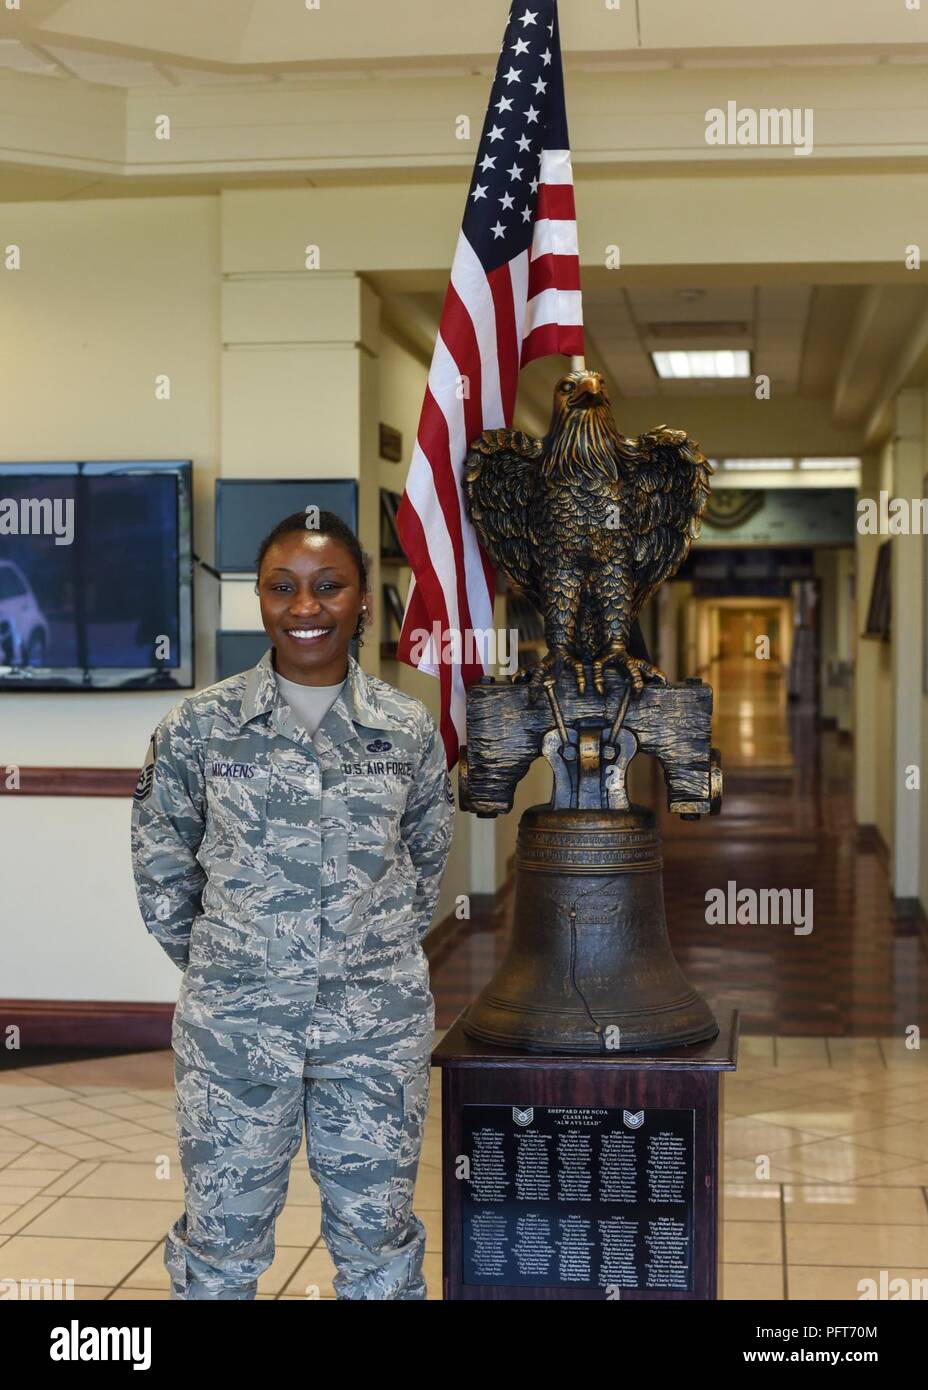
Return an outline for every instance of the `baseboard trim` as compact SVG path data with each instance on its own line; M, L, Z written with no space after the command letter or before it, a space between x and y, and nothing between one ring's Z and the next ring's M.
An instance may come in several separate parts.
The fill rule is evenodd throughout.
M872 853L876 853L887 868L889 864L889 849L879 829L875 824L867 823L859 823L857 829L857 843L859 848Z

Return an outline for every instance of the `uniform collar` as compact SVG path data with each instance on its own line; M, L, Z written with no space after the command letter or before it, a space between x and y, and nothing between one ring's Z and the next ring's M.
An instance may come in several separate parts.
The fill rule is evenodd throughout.
M356 737L355 724L365 728L392 729L397 726L382 707L369 680L358 663L349 653L347 677L339 695L327 713L317 733L316 744L324 743L326 735L333 744L339 744ZM277 681L272 659L274 648L269 648L248 674L240 711L240 727L259 715L285 706Z

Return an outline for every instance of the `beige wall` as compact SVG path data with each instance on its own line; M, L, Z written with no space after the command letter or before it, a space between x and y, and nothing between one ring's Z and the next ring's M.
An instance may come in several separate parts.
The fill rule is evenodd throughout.
M911 543L913 549L907 569L907 589L917 589L912 606L910 620L916 648L910 668L913 707L917 710L917 733L913 733L914 756L906 755L905 761L917 763L920 771L920 788L907 794L918 811L918 824L913 849L917 867L913 870L917 883L916 891L923 909L928 915L928 811L926 807L926 790L928 775L928 696L925 692L925 672L928 667L928 648L925 641L925 627L928 617L925 588L928 583L928 537L913 537ZM917 496L928 498L928 387L919 392L921 408L921 458L919 466L909 472L910 481L917 482Z
M863 636L877 555L885 536L859 534L857 540L857 645L855 683L855 765L856 817L859 823L876 826L891 852L893 843L894 793L893 751L895 714L893 692L892 644ZM894 468L894 444L890 440L878 454L863 458L860 498L877 497L882 489L893 495ZM900 605L900 596L894 592L892 641L909 640L904 607Z
M195 549L212 560L214 487L217 476L355 476L360 482L360 537L373 562L374 624L361 653L364 667L417 696L438 716L438 681L380 657L379 487L402 491L428 367L389 325L381 331L379 298L357 274L279 275L244 270L231 252L236 211L218 197L15 205L2 209L6 238L22 247L23 270L4 277L5 366L0 378L0 402L6 459L190 457L195 465ZM179 974L142 927L132 885L128 845L129 807L122 800L0 797L0 829L6 862L23 866L4 890L4 919L22 930L0 934L0 994L14 997L167 1000L175 994ZM152 729L178 696L173 694L2 695L2 765L138 767ZM195 597L198 687L215 680L214 635L224 611L260 625L250 582L230 587L197 570ZM461 812L436 921L472 883L471 818ZM396 466L378 458L377 425L381 419L403 430L405 459ZM171 377L171 400L156 402L153 381L160 372ZM495 828L482 848L492 877L496 873ZM391 571L404 598L408 571Z
M877 551L885 535L860 535L857 539L857 605L856 709L854 713L854 757L857 791L857 821L877 826L889 850L890 887L897 898L909 903L916 898L928 909L928 828L924 811L924 789L907 785L913 768L922 779L928 754L928 700L922 692L922 664L925 660L924 623L925 538L917 534L892 536L892 629L889 643L861 637L867 614ZM896 399L892 438L878 456L865 459L861 495L876 498L881 491L908 499L924 496L924 473L928 471L927 392L902 392Z
M195 465L195 541L198 554L213 555L212 495L218 467L219 348L218 207L216 199L195 197L102 203L19 204L1 209L5 238L22 246L23 270L3 275L4 366L0 378L3 458L23 461L80 458L193 458ZM101 798L22 798L0 796L0 840L5 868L0 946L0 995L16 997L153 1000L172 998L180 976L143 928L136 904L129 865L129 803ZM5 694L0 695L1 764L134 767L140 765L153 727L177 697L170 694ZM216 581L199 571L196 578L197 672L202 684L213 678L213 637L218 611ZM161 372L171 377L171 399L155 400L154 381Z

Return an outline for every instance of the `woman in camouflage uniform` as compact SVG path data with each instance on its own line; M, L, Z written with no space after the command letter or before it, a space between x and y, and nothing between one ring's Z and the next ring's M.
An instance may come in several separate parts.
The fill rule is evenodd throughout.
M362 671L348 647L362 633L370 602L366 558L349 527L324 511L313 530L302 512L283 520L262 544L257 565L262 621L272 646L257 666L182 700L167 713L153 735L132 808L132 857L138 900L147 928L184 973L173 1023L178 1130L186 1209L168 1235L165 1258L175 1299L250 1299L274 1256L274 1224L285 1203L290 1165L306 1128L309 1169L320 1188L323 1235L334 1263L336 1296L353 1299L422 1299L424 1229L411 1204L428 1098L434 1008L421 941L430 924L452 836L453 801L442 741L423 703Z

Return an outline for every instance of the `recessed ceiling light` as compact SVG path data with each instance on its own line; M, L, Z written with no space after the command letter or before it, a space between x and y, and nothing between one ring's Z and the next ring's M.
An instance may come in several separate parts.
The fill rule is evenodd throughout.
M676 297L687 302L693 302L705 297L705 290L697 288L681 288L676 291Z
M678 380L685 379L744 379L750 375L750 352L740 349L716 349L712 350L686 350L652 351L649 356L660 379Z

